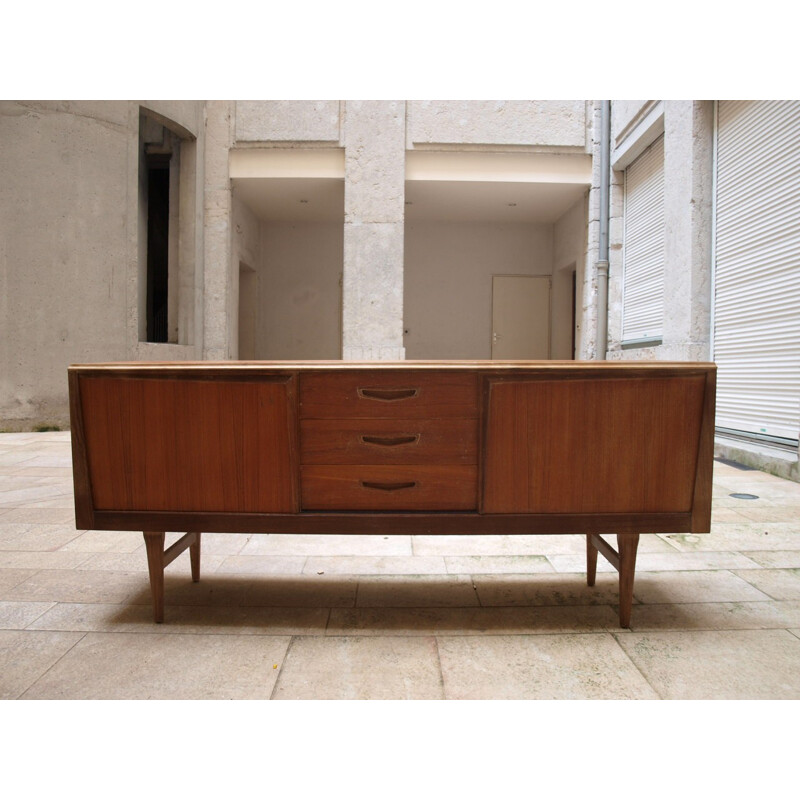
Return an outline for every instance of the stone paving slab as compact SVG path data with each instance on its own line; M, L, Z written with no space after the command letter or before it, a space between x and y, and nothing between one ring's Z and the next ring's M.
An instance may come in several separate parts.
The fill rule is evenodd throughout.
M728 630L765 629L782 629L800 625L800 601L773 601L748 602L668 603L637 606L631 629L636 632L644 631Z
M735 573L774 600L800 600L800 569L760 569L739 572Z
M482 699L560 700L581 699L657 699L657 694L609 634L569 634L564 636L542 635L526 635L486 637L440 637L439 646L445 695L449 699L475 700Z
M325 635L355 634L373 636L401 635L406 636L451 635L484 637L510 634L521 635L607 631L618 630L617 611L609 606L560 607L424 608L374 608L332 609Z
M238 635L242 634L261 635L324 635L329 615L328 609L320 607L297 608L256 606L170 606L164 622L155 628L150 607L145 605L126 605L91 603L57 603L41 609L44 604L28 604L27 614L32 615L38 610L38 615L24 627L30 630L47 630L111 632L168 633ZM4 610L0 603L0 621Z
M51 551L71 548L76 540L81 538L81 532L68 524L16 523L5 523L0 517L0 551Z
M277 677L277 669L272 666L282 662L291 639L287 636L194 635L181 633L96 633L76 634L25 631L13 633L20 637L79 637L79 641L21 695L24 699L185 699L199 700L220 699L269 699Z
M55 606L55 602L0 601L0 629L15 630L22 630L36 622L44 613Z
M430 636L409 638L396 636L376 638L367 638L355 636L319 637L294 637L273 694L275 699L368 700L435 700L444 698L436 639Z
M75 632L55 632L16 630L0 630L0 700L17 699L49 670L82 638L84 634Z
M739 631L685 631L612 634L661 699L800 700L800 641L786 630L743 630Z

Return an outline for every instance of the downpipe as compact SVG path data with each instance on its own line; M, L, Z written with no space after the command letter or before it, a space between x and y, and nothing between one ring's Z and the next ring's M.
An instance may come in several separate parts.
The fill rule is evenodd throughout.
M596 360L605 360L608 346L608 287L609 265L609 238L610 160L610 100L603 100L601 107L600 181L599 210L599 252L596 264L597 284L597 331Z

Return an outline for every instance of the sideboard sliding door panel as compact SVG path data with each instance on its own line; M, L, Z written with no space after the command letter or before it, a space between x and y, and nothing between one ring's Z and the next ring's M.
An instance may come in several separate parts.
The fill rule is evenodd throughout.
M706 379L702 374L662 377L644 376L622 380L612 377L555 379L547 376L516 380L489 380L485 443L483 512L488 513L552 513L689 512L692 508Z
M80 381L83 421L89 456L89 477L95 509L121 511L292 512L298 509L296 482L296 448L295 379L287 376L264 380L234 381L141 378L119 379L85 376Z

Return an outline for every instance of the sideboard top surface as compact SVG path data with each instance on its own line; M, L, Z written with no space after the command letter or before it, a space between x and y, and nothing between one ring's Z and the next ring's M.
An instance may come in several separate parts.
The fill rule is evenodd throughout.
M709 362L624 361L568 361L433 360L374 361L309 360L305 361L214 361L114 362L70 365L69 373L86 374L95 372L137 374L168 372L190 375L218 375L255 374L266 372L379 370L475 370L489 373L516 372L565 373L569 372L594 373L640 373L696 370L708 372L716 370L716 364Z

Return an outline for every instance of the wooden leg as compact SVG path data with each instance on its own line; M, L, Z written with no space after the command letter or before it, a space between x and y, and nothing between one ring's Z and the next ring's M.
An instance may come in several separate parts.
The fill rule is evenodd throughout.
M143 533L146 547L153 607L154 621L162 624L164 617L164 550L165 532L144 531Z
M598 551L593 542L591 534L586 536L587 552L587 586L595 586Z
M633 591L636 557L640 534L617 534L618 551L613 549L602 537L596 534L588 534L587 539L587 579L589 587L594 585L596 576L596 564L598 551L619 572L619 614L620 626L624 628L630 627L630 622L633 598Z
M143 531L146 547L155 622L160 624L164 619L164 568L187 548L190 550L190 557L192 578L195 583L200 579L200 544L201 536L200 532L189 532L164 551L165 532Z
M636 558L639 539L639 534L617 534L619 558L619 612L620 626L624 628L630 628Z
M195 540L190 546L190 557L192 578L193 582L199 582L200 578L200 567L201 545L201 535L199 531L195 535Z

